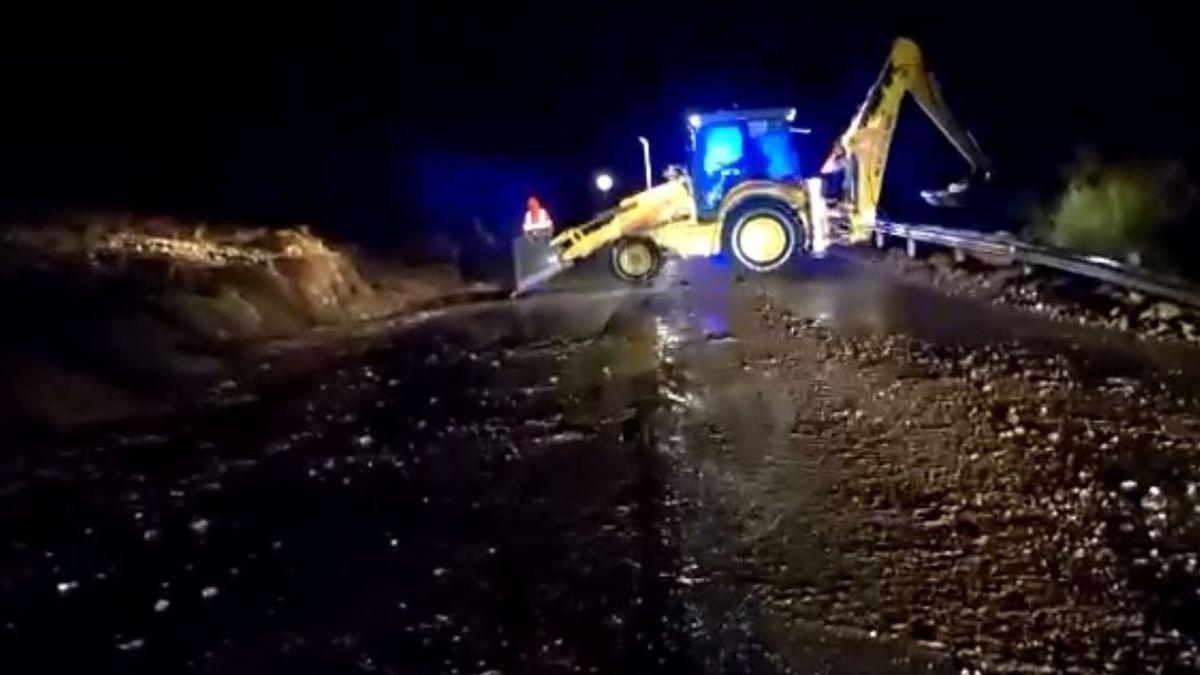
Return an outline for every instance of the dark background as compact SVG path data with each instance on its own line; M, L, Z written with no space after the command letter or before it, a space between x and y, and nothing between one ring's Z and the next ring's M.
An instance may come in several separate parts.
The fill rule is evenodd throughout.
M195 3L167 9L101 7L44 9L0 20L0 208L9 216L45 208L127 209L270 223L309 222L337 236L383 247L403 244L419 231L459 231L476 216L503 237L516 231L526 196L536 192L560 223L581 219L600 204L591 179L599 168L614 171L618 192L635 190L641 182L639 133L652 138L657 171L683 154L683 114L690 110L727 106L794 105L813 134L805 140L806 166L813 170L872 82L895 35L910 35L922 44L956 113L994 158L1005 195L1054 188L1062 166L1086 143L1110 157L1200 159L1200 140L1194 105L1196 30L1184 11L1131 2L1112 9L1083 5L1005 3L1001 6L837 3L674 3L664 4L560 3L551 7L496 3L480 7L439 2L348 9L346 5L219 8ZM925 217L912 196L960 176L962 165L915 107L907 103L892 157L884 205L894 214ZM1011 198L971 215L1001 225L1013 222Z

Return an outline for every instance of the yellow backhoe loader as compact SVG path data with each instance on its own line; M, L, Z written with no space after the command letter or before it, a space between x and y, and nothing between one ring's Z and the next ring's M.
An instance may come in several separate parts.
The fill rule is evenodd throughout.
M518 239L514 244L518 294L529 290L582 259L609 247L612 270L620 279L640 283L656 276L666 255L686 257L726 254L741 268L759 273L775 270L799 253L820 257L831 243L853 243L868 239L875 224L888 156L902 99L907 92L970 165L969 179L940 190L921 193L927 202L941 206L957 205L973 179L989 177L990 164L971 135L954 120L943 100L933 75L926 68L919 48L911 39L897 38L881 74L847 128L837 140L817 177L802 177L793 138L794 108L725 111L688 115L689 157L686 170L669 171L665 182L622 200L615 208L582 225L565 230L546 243Z

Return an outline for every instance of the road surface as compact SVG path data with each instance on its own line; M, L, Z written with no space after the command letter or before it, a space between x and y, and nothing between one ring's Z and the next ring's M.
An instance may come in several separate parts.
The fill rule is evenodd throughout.
M317 374L235 397L215 411L172 420L126 424L8 450L0 466L0 652L5 672L433 673L1128 672L1195 670L1200 629L1197 361L1194 351L1076 329L906 286L848 262L809 262L783 275L740 281L718 262L673 266L657 288L630 291L570 275L547 294L453 310L349 346Z

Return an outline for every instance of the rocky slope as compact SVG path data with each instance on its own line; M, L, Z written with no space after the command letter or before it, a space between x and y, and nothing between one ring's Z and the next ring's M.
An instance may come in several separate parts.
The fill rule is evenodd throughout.
M347 327L419 307L465 288L456 268L448 265L405 266L382 263L364 264L302 227L276 229L125 216L79 216L9 227L0 233L0 307L9 323L0 345L0 421L32 421L57 426L102 419L194 399L197 393L226 382L237 370L254 366L247 349L262 342L310 334L314 329Z

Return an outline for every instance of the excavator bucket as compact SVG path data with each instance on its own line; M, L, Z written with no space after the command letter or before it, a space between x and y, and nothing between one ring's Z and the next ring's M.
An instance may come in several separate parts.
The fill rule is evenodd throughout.
M963 206L966 201L967 194L971 186L969 180L963 180L958 182L950 183L946 188L938 190L921 190L921 196L930 206L941 207L958 208Z
M534 289L568 268L570 264L563 262L548 239L535 239L523 236L512 241L515 282L513 296L520 295Z

